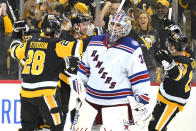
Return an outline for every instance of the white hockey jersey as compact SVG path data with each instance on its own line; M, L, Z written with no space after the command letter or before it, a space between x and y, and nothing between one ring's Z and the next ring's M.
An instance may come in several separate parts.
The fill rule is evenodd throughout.
M121 40L119 44L117 44L112 47L107 47L106 40L106 35L93 36L89 44L85 53L77 74L84 84L86 88L86 99L91 102L96 104L103 105L111 105L124 104L129 103L127 96L133 95L137 101L144 104L148 104L149 100L150 86L150 81L149 74L144 61L142 52L140 46L136 41L129 37L125 37Z

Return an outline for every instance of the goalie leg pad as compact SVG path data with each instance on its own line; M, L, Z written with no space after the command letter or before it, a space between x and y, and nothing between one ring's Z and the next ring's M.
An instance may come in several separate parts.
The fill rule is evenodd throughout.
M92 126L95 120L96 114L97 116L98 111L95 109L89 104L85 101L83 101L82 104L81 108L79 110L79 114L77 122L75 127L76 128L74 129L79 131L83 129L83 130L87 131L91 131Z
M102 108L102 112L103 126L101 130L102 131L106 131L104 130L108 131L112 130L113 131L129 131L129 119L128 110L128 106L118 106L114 107L108 107Z

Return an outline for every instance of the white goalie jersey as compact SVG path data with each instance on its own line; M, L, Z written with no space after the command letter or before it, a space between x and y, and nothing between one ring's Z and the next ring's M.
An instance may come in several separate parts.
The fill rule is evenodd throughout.
M101 105L113 105L124 104L129 103L127 96L134 96L137 101L144 104L148 104L150 97L150 81L149 74L144 61L142 52L140 46L136 41L129 37L125 37L117 44L111 47L107 47L106 40L106 35L94 36L91 40L89 44L85 53L77 74L84 84L86 88L86 100L93 103Z

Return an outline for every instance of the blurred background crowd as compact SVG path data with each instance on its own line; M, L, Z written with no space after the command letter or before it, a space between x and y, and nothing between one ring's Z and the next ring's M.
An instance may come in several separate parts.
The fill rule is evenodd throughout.
M75 24L86 22L85 20L81 21L77 21L77 19L73 19L80 13L86 17L88 17L88 23L83 23L83 25L80 25L79 32L83 35L82 37L91 36L104 33L107 31L108 22L111 15L115 13L120 5L121 0L24 0L24 3L21 8L21 0L0 0L0 79L3 80L15 79L15 80L19 79L20 67L17 61L10 58L9 53L9 47L11 39L11 35L13 31L13 25L15 20L20 17L21 12L24 11L24 19L28 24L30 28L36 30L40 30L41 25L43 18L46 14L54 14L59 15L62 21L62 30L70 34L74 34L78 27ZM133 38L138 41L141 45L145 61L148 69L150 73L152 82L160 82L163 74L161 66L157 64L154 58L154 54L157 50L166 48L166 41L169 31L165 29L163 24L162 19L166 17L170 19L171 18L173 22L181 27L181 29L188 39L189 47L194 53L194 58L196 55L196 0L127 0L126 1L122 9L130 16L132 20L132 29L129 36ZM194 70L194 74L193 81L196 82L196 70ZM71 35L76 39L82 36ZM69 40L68 37L64 39ZM68 36L66 35L61 38Z

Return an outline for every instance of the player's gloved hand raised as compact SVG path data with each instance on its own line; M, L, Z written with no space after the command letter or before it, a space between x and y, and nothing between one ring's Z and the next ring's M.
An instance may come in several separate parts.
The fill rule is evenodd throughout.
M164 28L168 28L172 26L173 25L175 24L172 22L172 21L165 17L165 18L162 19L162 22L164 26Z
M155 55L155 59L156 61L161 63L163 65L164 69L164 70L168 70L172 69L175 65L175 63L172 57L170 52L167 50L162 50L158 51Z
M79 66L81 62L81 58L72 56L70 57L65 58L66 71L71 74L76 74Z
M29 27L26 22L27 21L22 20L20 21L18 21L14 22L14 32L18 32L22 31L27 32L29 31Z

